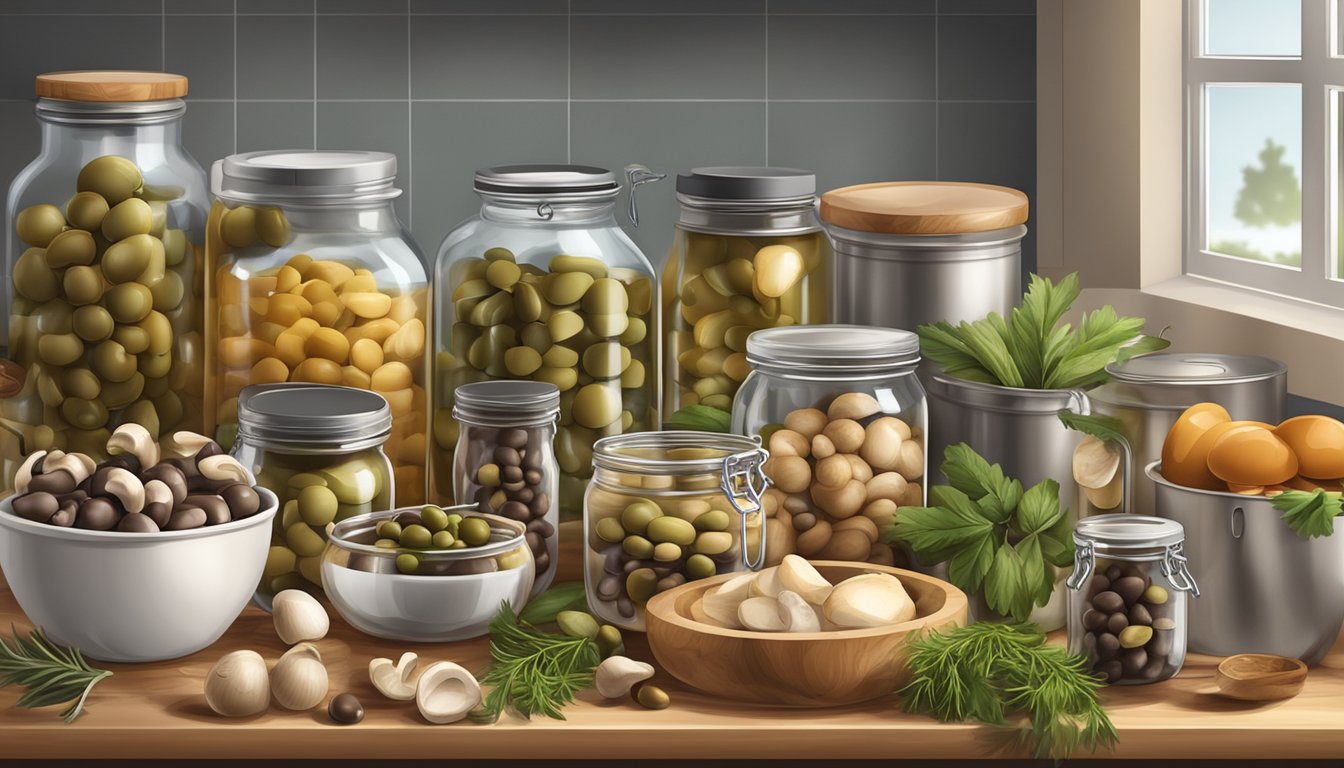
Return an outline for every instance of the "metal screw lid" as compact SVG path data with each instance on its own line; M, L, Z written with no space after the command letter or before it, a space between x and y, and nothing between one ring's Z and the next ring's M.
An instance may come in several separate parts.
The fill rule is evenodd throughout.
M809 201L816 193L815 175L809 171L792 168L757 166L720 166L695 168L688 172L678 174L676 188L678 194L728 201L794 200L801 198Z
M1286 373L1286 366L1279 361L1262 356L1179 352L1159 352L1138 356L1121 363L1110 363L1105 369L1115 380L1133 383L1151 383L1177 385L1186 384L1229 384L1267 379Z
M555 385L543 382L515 380L492 380L461 385L454 392L453 416L463 422L492 427L526 426L553 422L558 415L560 407L560 391Z
M600 167L563 164L526 164L495 166L476 170L473 188L479 193L502 197L535 198L557 201L568 199L597 199L614 198L619 192L619 183L611 171Z
M758 330L750 334L746 343L748 361L753 367L806 372L869 372L913 370L921 360L918 336L912 332L898 329L853 325L831 325L789 326Z
M393 186L397 173L396 156L387 152L347 150L266 150L231 155L214 163L211 170L211 187L214 194L225 199L252 202L292 201L308 205L387 200L400 196L401 190Z
M1083 518L1075 524L1073 539L1076 544L1091 542L1096 553L1102 555L1144 554L1152 551L1160 554L1168 547L1183 542L1185 537L1183 526L1178 522L1157 517L1132 514L1114 513Z
M375 392L350 387L301 383L283 383L246 386L240 394L238 404L239 440L252 445L327 450L354 450L381 445L391 432L392 416L387 400Z

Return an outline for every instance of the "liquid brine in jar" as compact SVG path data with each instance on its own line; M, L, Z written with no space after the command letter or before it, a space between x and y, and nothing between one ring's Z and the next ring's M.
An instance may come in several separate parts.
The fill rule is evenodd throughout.
M394 213L396 157L382 152L321 151L315 152L258 152L232 156L215 164L211 180L216 196L206 233L211 267L207 321L213 370L207 382L208 419L220 444L231 445L238 427L238 394L248 385L296 382L346 386L378 392L391 408L392 426L384 448L394 467L396 498L402 504L423 503L425 496L427 405L425 390L428 298L427 279L416 247Z

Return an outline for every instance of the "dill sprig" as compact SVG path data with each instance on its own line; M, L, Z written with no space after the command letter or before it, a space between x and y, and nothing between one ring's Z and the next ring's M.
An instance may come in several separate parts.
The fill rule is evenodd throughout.
M508 705L526 718L538 713L554 719L565 719L559 709L573 701L576 694L592 684L593 674L601 659L596 643L586 638L546 633L520 623L510 605L505 601L489 625L492 666L481 682L492 688L485 701L484 707L496 717Z
M67 724L73 722L81 713L88 695L96 684L114 673L92 667L84 660L78 649L63 647L50 640L40 628L32 630L26 639L15 628L11 627L13 638L8 642L0 636L0 688L14 684L27 688L15 704L22 708L36 708L69 703L60 715Z
M1009 713L1024 713L1031 727L1021 735L1035 757L1065 758L1081 747L1094 752L1101 747L1112 747L1117 741L1117 733L1097 698L1103 683L1087 671L1085 657L1070 654L1064 647L1046 645L1044 634L1033 624L978 623L944 632L919 635L911 639L909 665L913 673L912 681L899 691L904 709L913 712L924 712L944 722L977 721L991 725L1007 726Z

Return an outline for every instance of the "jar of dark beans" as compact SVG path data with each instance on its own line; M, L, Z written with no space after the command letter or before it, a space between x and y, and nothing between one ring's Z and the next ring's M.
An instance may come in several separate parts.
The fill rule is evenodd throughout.
M1073 536L1076 548L1074 571L1068 582L1070 593L1068 624L1069 651L1087 656L1090 668L1111 684L1144 684L1167 679L1179 673L1186 653L1187 592L1197 598L1200 593L1183 557L1184 529L1178 522L1153 517L1127 514L1109 514L1085 518L1077 523Z
M454 392L453 416L461 426L454 456L453 490L455 499L474 502L481 512L493 513L523 523L537 569L532 594L543 592L553 580L558 552L558 508L555 502L558 493L559 471L553 445L560 406L560 391L551 383L517 380L493 380L461 385Z

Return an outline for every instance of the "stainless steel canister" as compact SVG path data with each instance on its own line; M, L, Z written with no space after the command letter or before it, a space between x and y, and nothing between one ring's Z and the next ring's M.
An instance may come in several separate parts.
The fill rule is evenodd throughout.
M1278 424L1283 418L1287 388L1287 368L1280 361L1257 356L1178 352L1161 352L1133 358L1123 363L1106 366L1112 380L1089 393L1095 412L1117 418L1123 423L1133 454L1128 477L1132 512L1151 515L1155 501L1154 485L1143 472L1146 465L1161 458L1162 445L1170 428L1185 409L1199 402L1215 402L1227 409L1232 418Z
M1244 653L1265 653L1299 658L1310 665L1320 661L1334 644L1344 618L1344 526L1338 523L1332 536L1302 539L1287 525L1268 499L1178 486L1161 477L1159 461L1146 466L1146 476L1155 484L1156 515L1182 524L1186 532L1185 551L1191 572L1201 589L1201 598L1190 602L1188 646L1193 651L1222 656Z

